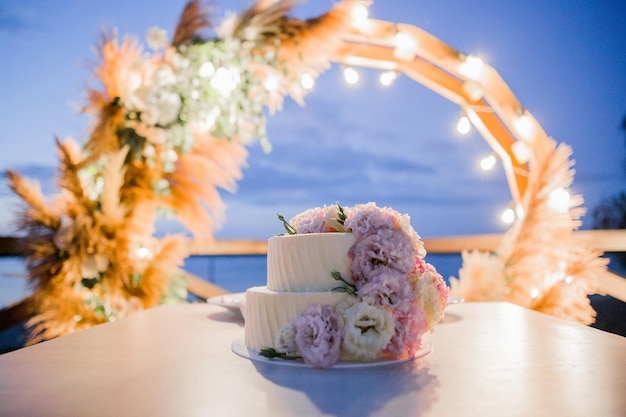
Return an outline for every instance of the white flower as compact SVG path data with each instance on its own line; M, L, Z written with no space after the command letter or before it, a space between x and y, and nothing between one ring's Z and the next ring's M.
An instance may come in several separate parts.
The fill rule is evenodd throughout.
M126 104L129 109L138 111L141 115L141 119L147 126L167 126L177 120L182 106L182 101L180 96L175 90L177 80L175 74L169 65L160 65L147 75L143 83L136 88L132 88L128 91L126 99Z
M149 47L154 50L164 49L167 45L167 30L155 26L148 29L146 36L146 42Z
M154 73L152 83L158 88L175 85L177 81L176 76L172 68L168 65L160 65Z
M415 286L416 302L418 306L424 313L427 326L432 332L434 329L434 325L440 321L444 314L447 300L447 292L445 284L441 275L434 271L426 271L418 277ZM441 292L446 291L445 297Z
M161 156L161 160L165 163L175 163L178 159L178 155L174 149L167 149L162 152Z
M218 68L210 82L211 87L212 87L221 94L224 98L228 98L233 90L237 87L240 81L240 75L237 69L233 68L228 69L224 67Z
M149 125L156 126L154 125L166 126L173 122L177 119L182 103L180 96L176 92L162 91L157 91L156 94L148 97L144 107L141 111L141 118L143 122Z
M326 223L327 227L331 228L339 232L345 232L343 225L338 222L339 206L335 204L333 205L325 206L323 207L325 223ZM344 208L344 212L346 215L349 213L349 209Z
M174 124L167 129L167 140L172 146L177 147L180 151L182 153L189 151L194 145L194 140L192 131L189 125Z
M277 333L275 337L274 343L274 347L277 352L282 353L289 355L296 354L297 352L297 348L295 339L296 333L296 329L293 323L288 323L280 329Z
M363 301L356 302L346 308L340 307L344 323L345 334L342 347L343 353L347 359L365 361L372 360L378 357L380 353L389 343L395 331L395 323L391 311L383 307L378 307L371 304L371 300L367 299Z
M200 67L198 72L201 77L206 78L213 76L215 73L215 68L212 62L205 62Z

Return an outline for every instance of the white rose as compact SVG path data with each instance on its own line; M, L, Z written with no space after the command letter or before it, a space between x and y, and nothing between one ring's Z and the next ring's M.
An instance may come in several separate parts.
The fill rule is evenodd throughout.
M342 346L343 352L343 356L347 359L365 361L372 360L378 357L383 349L387 347L395 331L395 323L391 311L385 308L372 305L368 300L357 302L346 308L341 308L345 331L344 341Z
M277 352L282 353L289 355L296 354L297 352L297 348L295 340L296 331L295 327L292 323L288 323L280 329L277 333L275 337L274 343L274 347Z
M339 210L339 206L335 204L335 205L326 206L326 204L323 208L324 214L324 220L327 226L328 227L333 229L339 232L344 232L345 230L342 224L337 221L338 217ZM344 207L344 212L347 216L348 212L348 209Z

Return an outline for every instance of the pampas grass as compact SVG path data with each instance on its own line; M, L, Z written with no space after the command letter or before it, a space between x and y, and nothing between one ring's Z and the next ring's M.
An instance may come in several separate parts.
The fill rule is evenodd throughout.
M184 8L170 44L161 51L145 51L135 37L127 36L119 42L115 33L104 35L98 48L99 60L94 69L94 86L87 90L84 112L94 118L86 143L81 146L71 140L57 141L59 164L57 181L60 192L47 200L37 184L10 170L7 175L11 188L23 201L18 227L26 233L28 278L33 291L32 298L36 313L27 323L31 343L58 337L186 296L179 293L183 276L179 269L188 253L188 246L182 236L155 237L155 223L159 209L169 209L197 237L208 239L219 225L225 208L219 190L235 191L248 155L243 137L236 132L229 137L214 137L210 128L200 130L181 113L166 122L147 122L150 109L143 100L155 100L138 92L162 87L157 79L158 70L175 70L174 61L197 42L205 42L204 31L210 29L211 23L201 2L193 0ZM276 59L264 64L261 59L245 70L257 77L265 77L272 72L279 75L283 85L263 104L272 112L279 108L283 97L288 94L300 101L304 93L296 82L305 70L314 74L329 63L330 55L348 28L349 10L353 0L337 4L327 15L306 21L289 18L287 14L295 1L260 1L233 21L230 32L221 28L227 38L237 37L244 50L237 48L237 53L248 53L257 58L272 54ZM189 147L165 142L167 130L174 124L193 130L193 143ZM259 91L244 91L244 98L252 100ZM180 101L190 97L177 92Z
M573 231L580 227L580 218L584 213L582 196L573 195L566 210L555 209L550 202L553 191L570 188L574 177L573 162L570 158L572 152L570 147L564 144L557 145L552 139L535 145L529 167L529 181L523 204L524 215L506 233L498 250L494 253L463 253L463 266L459 272L459 279L451 278L451 293L470 301L488 301L503 300L562 318L585 324L594 323L595 313L587 296L597 291L594 279L606 269L607 261L600 257L602 253L589 247L587 243L573 236Z

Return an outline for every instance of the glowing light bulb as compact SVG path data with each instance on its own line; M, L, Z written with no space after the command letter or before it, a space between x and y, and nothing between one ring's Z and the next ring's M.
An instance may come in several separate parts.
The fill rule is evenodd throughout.
M395 71L389 70L381 73L379 79L380 83L384 86L389 86L396 80L398 75Z
M350 67L346 67L343 71L344 78L348 84L352 84L352 85L356 84L359 80L359 73L354 68Z
M457 123L456 128L459 133L463 135L465 135L469 133L472 127L470 119L465 115L464 115L459 118L459 119Z
M307 73L303 73L300 79L300 83L303 88L307 90L311 90L314 86L315 84L315 80L314 78L311 74Z
M137 248L136 253L137 257L142 260L145 260L152 259L153 255L152 251L146 247L144 246L140 246L142 247Z
M506 224L512 224L515 220L515 213L513 209L509 208L507 208L502 212L501 217L502 222Z
M485 171L489 171L493 169L495 166L497 162L495 155L491 154L489 154L489 155L481 159L480 164L481 169Z
M555 189L549 194L548 201L548 206L553 210L560 213L563 213L568 211L570 205L571 197L570 192L561 187Z
M269 75L265 81L264 86L267 91L275 91L278 89L279 81L278 83L278 78L274 75Z
M523 139L527 141L532 141L533 137L534 139L535 128L534 124L531 118L527 114L523 114L513 120L513 126L516 131L521 137Z
M529 161L531 157L532 153L530 147L524 142L520 141L516 141L511 147L511 148L516 159L519 163L525 163Z
M367 30L370 26L368 19L369 15L369 10L367 6L363 4L358 4L352 9L351 14L352 24L355 28L363 30Z
M477 80L481 78L483 74L484 64L483 60L481 58L471 55L467 55L464 61L459 65L458 69L460 73L464 75L468 78L472 80Z
M394 40L395 46L394 53L394 57L404 60L409 61L414 59L417 52L417 41L415 37L405 32L399 32L395 34Z

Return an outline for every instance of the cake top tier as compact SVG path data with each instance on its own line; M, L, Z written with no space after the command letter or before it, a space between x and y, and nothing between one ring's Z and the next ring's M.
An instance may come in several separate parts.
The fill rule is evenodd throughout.
M267 288L274 291L330 291L339 286L338 282L334 279L332 273L336 272L345 277L350 277L350 261L348 253L356 241L353 233L311 233L303 234L276 236L269 239L267 257Z

